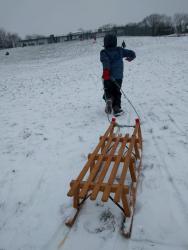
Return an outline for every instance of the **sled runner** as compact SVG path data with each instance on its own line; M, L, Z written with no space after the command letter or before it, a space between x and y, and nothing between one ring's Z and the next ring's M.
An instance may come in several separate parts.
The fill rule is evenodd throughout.
M75 214L67 220L66 225L72 226L82 206L87 199L95 200L101 192L100 198L102 202L106 202L110 199L122 210L123 214L122 232L126 237L130 237L131 233L136 197L137 186L141 168L142 160L141 162L142 154L142 140L141 129L139 119L135 119L135 125L131 136L128 134L123 135L114 133L117 126L116 120L112 119L109 127L103 136L101 136L98 144L93 152L88 155L88 160L80 173L76 179L71 181L70 185L70 189L67 195L73 198L73 206L76 210Z

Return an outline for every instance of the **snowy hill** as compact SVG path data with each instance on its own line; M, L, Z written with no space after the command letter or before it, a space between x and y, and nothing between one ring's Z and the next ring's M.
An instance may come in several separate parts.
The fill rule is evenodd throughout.
M65 250L84 249L94 250L98 249L135 250L188 250L187 230L188 220L188 170L187 166L188 156L188 55L188 37L163 37L159 38L141 37L122 37L119 41L125 40L128 48L136 50L137 59L131 63L125 62L123 89L135 106L142 120L142 130L144 142L143 168L138 191L136 209L133 226L132 237L129 241L122 237L119 231L121 213L111 202L105 203L87 201L80 214L74 226L70 231L64 224L73 201L66 195L69 188L69 182L77 176L87 159L87 154L93 150L97 143L99 136L103 134L109 123L104 111L104 104L102 99L101 66L99 59L99 53L102 47L102 40L98 40L96 44L89 41L76 42L44 46L11 49L9 56L5 56L5 51L0 51L0 195L0 249L11 250L52 250L61 249ZM132 124L136 116L126 100L122 98L122 106L127 113L121 119L122 123ZM109 214L108 218L104 223L100 216L105 213Z

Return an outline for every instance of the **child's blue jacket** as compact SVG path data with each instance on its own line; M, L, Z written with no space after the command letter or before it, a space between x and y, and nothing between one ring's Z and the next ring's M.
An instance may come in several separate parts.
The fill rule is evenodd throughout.
M124 67L123 62L123 58L128 58L130 61L134 59L136 56L135 52L131 50L120 48L122 47L117 47L113 48L110 48L101 50L100 55L100 61L102 62L103 68L104 69L109 69L110 71L110 76L112 80L115 79L123 79L123 69Z

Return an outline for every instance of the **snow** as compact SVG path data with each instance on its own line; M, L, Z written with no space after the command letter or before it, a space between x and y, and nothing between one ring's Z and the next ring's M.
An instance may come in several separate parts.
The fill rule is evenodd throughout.
M187 166L188 156L188 83L188 36L183 37L162 37L158 38L144 37L125 37L119 38L119 44L125 39L128 48L136 50L137 57L132 63L125 62L125 73L123 89L137 110L141 118L144 143L143 162L143 167L138 190L136 208L131 239L127 240L120 234L121 212L112 202L102 203L98 200L94 201L88 200L83 207L73 227L70 231L64 223L72 208L72 199L67 196L70 181L76 178L87 159L87 155L93 150L98 142L99 136L103 134L108 127L109 123L104 111L104 104L102 99L101 66L99 59L99 53L102 47L102 39L93 44L92 40L43 46L11 49L9 56L5 56L5 51L0 51L0 194L0 250L51 250L94 249L165 250L184 250L188 249L187 231L188 227L188 201L187 197L188 187L188 170ZM122 97L122 105L127 113L118 120L122 123L133 124L136 116L128 101Z

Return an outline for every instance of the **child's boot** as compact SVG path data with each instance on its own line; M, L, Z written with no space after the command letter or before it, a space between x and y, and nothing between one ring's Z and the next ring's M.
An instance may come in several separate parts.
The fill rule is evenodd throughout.
M107 99L106 102L105 112L108 114L111 114L112 112L112 100L111 99Z
M114 116L119 116L123 114L124 112L120 107L116 106L114 106L113 111Z

